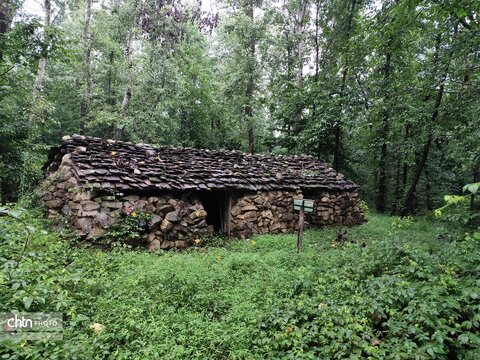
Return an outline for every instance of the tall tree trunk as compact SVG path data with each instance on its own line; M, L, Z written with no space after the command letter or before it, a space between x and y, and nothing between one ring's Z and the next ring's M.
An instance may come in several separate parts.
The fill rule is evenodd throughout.
M107 84L107 104L111 106L115 106L115 97L113 89L113 80L114 60L114 52L115 51L111 50L109 56L109 66Z
M246 4L245 8L245 12L251 23L251 32L249 35L247 46L248 57L247 62L247 85L245 93L245 100L244 113L247 124L248 146L248 152L253 154L255 150L254 143L254 134L253 111L254 80L255 62L255 44L254 23L254 11L253 0L249 0Z
M427 161L431 143L433 138L433 134L430 130L426 142L424 145L422 150L417 159L416 168L415 166L412 182L407 192L403 208L401 214L403 216L410 214L414 211L414 200L416 191L416 187L420 178L423 169L426 162Z
M349 13L347 21L346 38L347 46L344 54L345 58L345 63L342 72L340 91L339 108L339 118L336 123L334 128L335 140L333 155L333 168L339 172L340 167L341 155L340 156L341 142L341 130L340 117L342 116L342 112L344 104L343 101L345 96L346 84L349 68L349 53L350 49L349 42L353 25L353 20L355 12L356 0L351 0L351 4Z
M431 190L430 175L427 164L425 164L425 169L424 169L426 181L425 186L425 205L426 209L430 211L433 210L431 202Z
M90 105L91 95L92 90L91 67L91 44L89 30L90 23L91 19L92 7L92 0L85 0L84 21L82 32L82 44L84 52L84 81L85 83L80 105L80 115L81 119L80 126L80 133L84 133L85 126L87 122Z
M319 24L320 4L320 0L316 0L315 23L315 38L314 42L315 46L314 45L315 51L315 63L314 84L315 82L314 88L316 89L318 85L319 71L319 32ZM316 101L315 97L312 97L312 122L316 121L317 114L316 113ZM319 141L318 146L318 155L320 158L322 151L321 144Z
M292 75L292 71L294 67L294 60L292 54L294 52L291 45L290 26L289 28L288 23L285 23L284 26L283 31L285 35L286 53L286 81L290 82L293 78ZM288 13L289 0L284 0L283 3L283 7Z
M0 0L0 41L2 36L7 33L10 27L11 23L13 19L13 5L14 7L13 1L9 0ZM0 60L4 59L3 58L3 52L1 48L0 50Z
M250 73L248 78L248 82L245 96L246 94L247 103L245 107L245 116L247 120L247 124L248 128L247 130L248 134L248 152L252 154L255 152L254 143L254 135L253 112L253 102L254 84L254 80L253 75L254 74ZM254 43L251 49L252 54L254 54L254 47L255 47Z
M303 68L304 44L303 37L305 26L305 21L304 23L306 13L307 5L307 0L301 0L299 7L297 10L294 29L295 36L298 40L297 49L297 59L298 61L296 75L296 85L298 89L301 86L303 81Z
M341 138L341 129L340 120L338 119L334 129L335 138L333 164L333 168L339 172L340 166L340 160ZM340 92L340 99L339 118L340 118L342 114L343 102L344 95L345 93L346 81L348 73L348 66L345 66L342 72L342 76Z
M402 195L405 194L405 190L407 186L408 178L408 170L407 156L406 151L403 151L402 158L403 156L403 163L398 165L397 173L400 177L400 166L401 168L401 183L399 178L398 181L398 190L396 187L395 198L395 203L394 208L392 208L391 215L400 214L403 206L402 201ZM411 124L407 123L405 125L404 140L407 141L410 136Z
M408 166L406 156L406 154L404 154L403 168L402 173L402 194L407 185L408 175ZM407 123L405 126L405 140L407 140L409 138L410 134L411 125Z
M392 216L393 215L397 213L401 198L401 161L399 156L397 159L397 163L395 175L395 185L394 198L394 202L390 212Z
M0 0L0 36L6 33L8 30L12 21L13 17L12 15L13 11L13 5L14 7L13 1L9 0Z
M127 67L127 82L125 90L123 99L120 110L121 126L116 126L115 128L114 139L121 140L123 139L124 133L123 129L125 116L129 106L131 100L132 94L132 63L131 58L133 39L133 30L130 30L127 37L127 43L125 51Z
M385 94L384 99L384 106L382 118L383 118L381 133L382 144L380 151L380 157L378 167L378 185L376 207L377 212L381 213L385 213L386 188L387 178L386 170L387 148L389 113L390 88L389 81L391 69L391 60L392 54L391 50L388 50L386 56L384 68L384 79L386 87L384 90ZM391 39L389 39L389 48L391 45Z
M292 79L292 50L290 44L290 34L288 29L285 29L285 33L286 53L286 67L287 65L286 74L286 80L289 81Z
M295 17L294 36L295 40L298 41L296 52L297 61L296 78L295 84L298 92L301 91L302 86L303 82L303 67L304 63L303 61L305 44L303 38L305 26L305 20L307 5L307 0L301 0ZM293 116L293 131L295 135L298 134L301 128L301 115L303 108L303 103L296 98L295 108Z
M411 183L406 195L404 205L401 213L402 217L413 213L414 209L414 200L417 186L423 170L427 161L433 137L433 127L438 117L441 104L445 89L445 83L447 78L451 60L453 53L453 47L447 56L447 61L444 72L442 74L436 95L434 106L429 123L427 139L422 150L417 157L412 179ZM437 40L436 53L434 56L434 64L438 61L439 53L441 46L439 36Z
M48 33L50 25L51 19L51 5L50 0L44 0L44 42L42 51L37 68L37 70L32 97L33 105L29 117L29 126L33 125L36 113L38 110L37 102L40 96L43 85L47 60L49 45L49 35Z

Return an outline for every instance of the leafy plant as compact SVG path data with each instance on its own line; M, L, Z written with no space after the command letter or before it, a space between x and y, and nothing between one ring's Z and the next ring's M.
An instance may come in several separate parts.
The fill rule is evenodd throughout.
M76 246L63 240L31 212L8 208L33 228L24 257L10 279L8 275L23 248L27 236L22 223L10 217L0 215L0 311L61 311L64 315L64 340L60 342L39 341L23 342L3 341L0 351L3 357L11 359L38 358L64 358L81 359L104 358L127 359L135 358L202 359L328 358L332 359L379 358L418 359L443 358L474 359L479 350L480 296L478 290L479 264L478 241L461 239L461 232L454 232L447 226L422 219L408 222L408 226L392 227L393 218L372 214L369 223L349 230L349 237L357 242L331 248L335 235L335 229L308 229L304 235L304 250L300 256L295 253L295 235L262 235L246 241L233 241L199 251L154 253L126 250L120 247L107 251ZM451 242L438 241L438 236L451 234ZM132 216L125 223L136 223L138 217Z
M415 220L414 219L412 216L407 216L403 217L399 217L394 220L391 225L393 229L402 229L411 227Z
M471 207L468 201L469 199L473 200L473 198L479 191L480 183L474 183L472 184L468 184L463 187L463 191L464 195L445 195L444 199L446 203L445 205L435 210L435 216L440 217L442 216L444 211L448 209L445 219L455 222L461 221L466 224L477 225L480 220L480 212L472 208Z
M147 231L147 226L148 222L153 216L153 214L133 210L126 213L113 225L108 229L106 233L98 240L95 242L112 247L124 246L122 247L130 247L134 245L141 245L141 235Z

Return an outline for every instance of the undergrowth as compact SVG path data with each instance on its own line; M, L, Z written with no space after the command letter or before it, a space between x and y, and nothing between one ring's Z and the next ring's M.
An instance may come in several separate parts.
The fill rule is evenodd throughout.
M367 224L350 229L347 244L335 243L335 229L309 229L304 235L304 252L296 254L295 235L266 235L243 241L206 240L207 246L194 248L178 253L172 251L155 253L118 248L108 251L74 246L37 217L26 212L16 214L20 221L0 215L0 311L59 311L64 313L65 328L63 341L0 341L0 355L6 359L226 359L304 358L321 359L434 359L474 359L480 351L479 327L480 313L480 257L478 242L438 221L412 218L402 219L372 214Z

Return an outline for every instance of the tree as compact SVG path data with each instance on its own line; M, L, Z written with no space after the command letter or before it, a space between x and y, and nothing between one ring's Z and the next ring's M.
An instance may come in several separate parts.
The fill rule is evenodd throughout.
M414 211L414 197L420 177L426 165L434 135L435 124L440 114L440 108L445 91L445 87L454 50L452 44L452 42L458 30L458 24L453 24L449 21L447 24L445 33L438 32L435 36L435 51L433 55L433 67L438 70L440 75L438 80L435 76L433 81L437 82L436 91L434 98L433 108L428 122L427 137L422 149L418 153L416 161L416 165L413 171L413 175L410 186L406 194L404 205L402 211L402 215L408 215ZM426 97L429 99L430 95ZM445 47L446 50L442 51Z
M247 83L245 93L245 103L244 107L245 111L245 116L247 124L248 142L248 149L249 153L253 154L255 150L254 133L253 107L254 95L254 89L255 85L254 81L255 63L255 51L256 41L254 29L254 4L253 0L245 0L243 4L243 9L250 22L250 30L245 42L246 48L246 65Z
M83 62L83 73L84 79L83 92L80 105L80 115L81 119L80 128L80 132L84 133L85 126L88 121L88 116L91 98L92 88L91 61L91 42L89 30L92 13L92 0L85 0L84 19L82 31Z
M380 212L407 214L439 205L445 193L459 193L464 183L478 181L480 164L478 117L480 111L479 54L480 5L479 1L429 2L424 0L376 2L357 0L314 1L302 0L221 0L219 13L204 12L199 3L174 0L99 0L98 5L90 0L61 3L44 0L46 16L27 15L22 11L14 15L21 2L3 0L0 4L0 189L3 201L10 200L31 188L41 177L41 168L48 147L57 145L61 136L80 131L89 135L162 145L239 149L250 152L271 152L285 154L306 153L328 162L361 186L361 196ZM61 9L55 17L51 9Z
M12 15L13 11L13 1L9 0L0 0L0 42L5 34L6 34L10 27L13 17ZM3 58L3 50L0 50L0 60L4 59Z
M254 0L240 0L242 1L229 3L229 17L224 19L220 24L222 42L227 46L219 52L218 61L225 61L222 70L226 80L224 85L225 89L226 105L231 113L230 116L235 127L239 128L243 125L246 129L246 148L249 153L253 153L257 150L259 142L255 135L262 131L263 126L259 121L260 117L258 99L259 75L258 50L262 35L262 19L255 16L255 10L259 8L262 4Z
M120 118L123 122L125 118L126 114L132 95L132 73L131 75L132 67L132 58L131 60L132 55L133 37L134 37L132 28L128 33L126 46L125 50L125 54L127 67L127 83L125 87L125 91L120 110ZM121 140L123 137L123 129L116 125L114 136L115 139Z
M339 170L341 165L341 153L340 153L342 138L341 140L342 133L341 120L345 105L347 78L351 64L350 63L350 46L351 36L354 26L354 18L357 11L357 0L349 0L349 8L344 31L344 40L343 50L341 54L344 62L342 66L340 88L338 93L339 99L339 110L338 118L335 124L334 130L335 134L335 143L333 153L333 167L335 170Z
M43 83L45 74L48 54L49 49L50 45L50 37L49 30L50 32L51 14L51 4L50 0L44 0L44 41L38 65L32 96L33 105L30 113L29 120L29 125L32 127L36 113L38 110L37 102L42 90Z

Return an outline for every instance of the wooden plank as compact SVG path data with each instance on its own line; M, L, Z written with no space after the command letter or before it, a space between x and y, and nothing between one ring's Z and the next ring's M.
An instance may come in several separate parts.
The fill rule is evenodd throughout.
M314 200L305 199L304 202L304 207L313 208L314 206Z
M303 209L304 212L306 213L310 213L314 211L314 200L306 199L299 199L295 198L293 199L294 207L294 211L300 211Z
M220 230L223 232L227 231L226 230L226 217L225 210L226 206L225 199L225 193L223 196L224 198L222 203L221 196L218 200L218 213L220 220Z
M226 228L227 236L230 236L231 234L231 211L232 195L229 191L228 193L226 193L227 198L226 201L227 202L226 207Z
M314 210L314 208L312 207L304 207L304 212L307 213L312 213Z
M294 201L294 205L295 207L299 207L303 206L304 201L303 199L299 199L295 198L293 199Z

